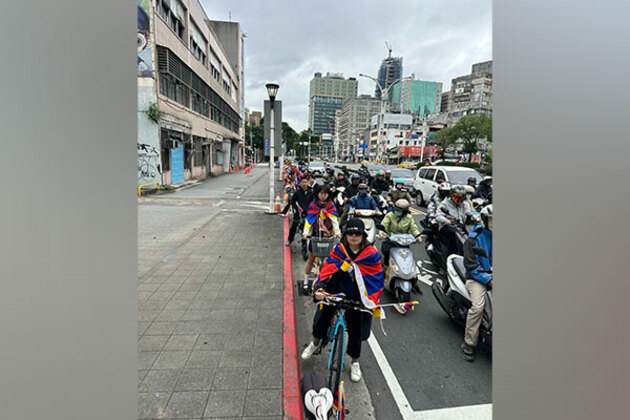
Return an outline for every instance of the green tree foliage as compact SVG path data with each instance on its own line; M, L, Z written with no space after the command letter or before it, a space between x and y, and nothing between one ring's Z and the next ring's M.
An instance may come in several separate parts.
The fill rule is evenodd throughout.
M282 137L286 145L287 151L288 152L292 150L298 150L299 144L299 134L291 127L286 122L282 122Z
M478 140L486 138L488 141L492 141L492 117L484 114L474 114L461 117L455 125L451 127L453 136L457 139L463 140L463 153L474 153L478 150L477 145Z
M445 149L457 139L454 134L452 127L446 127L436 132L434 140L440 145L441 151L441 158L444 159Z
M247 123L245 125L245 142L250 145L253 140L254 149L264 149L264 128L262 124L262 119L261 121L261 125L258 126L254 126Z

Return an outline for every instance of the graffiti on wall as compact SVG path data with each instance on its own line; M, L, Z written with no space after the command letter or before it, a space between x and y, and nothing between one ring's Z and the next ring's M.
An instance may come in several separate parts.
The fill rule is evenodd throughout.
M138 184L153 182L159 181L157 178L161 173L159 162L159 154L155 147L148 145L149 144L137 143L138 157Z
M150 38L150 0L138 0L137 42L137 77L152 77L152 64Z

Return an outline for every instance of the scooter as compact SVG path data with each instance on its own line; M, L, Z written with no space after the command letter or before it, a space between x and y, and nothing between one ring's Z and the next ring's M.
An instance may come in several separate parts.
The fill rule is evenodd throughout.
M357 217L363 221L366 233L367 233L367 239L370 244L374 244L376 237L376 227L374 218L378 216L380 212L376 210L364 209L354 209L349 213L349 217Z
M345 190L345 187L335 187L335 192L333 197L333 201L337 209L339 214L341 214L341 212L344 206L345 202L345 200L343 194Z
M425 217L420 223L423 228L421 235L425 246L425 250L431 261L434 266L443 272L447 272L447 265L448 251L444 245L439 239L439 230L437 222L433 224ZM466 222L466 224L456 223L452 223L451 225L456 231L457 236L463 247L469 232L474 225L474 218L477 217L477 213Z
M395 296L398 303L403 303L411 300L412 281L417 281L419 277L420 273L415 263L415 259L412 251L410 245L416 242L416 238L410 234L390 234L388 239L398 245L390 249L389 265L385 275L385 287ZM380 230L384 232L386 231L383 225L377 223L376 227Z
M372 189L371 192L372 197L374 198L377 204L378 209L383 215L387 213L389 210L389 205L386 198L387 192L385 191L379 194L378 194L376 190Z
M432 285L432 291L439 304L449 317L457 324L461 326L465 326L468 311L471 306L471 301L470 296L465 286L466 278L466 270L463 263L464 257L454 254L448 257L447 262L447 279L437 279ZM484 310L481 324L479 332L479 343L491 349L492 345L492 294L490 288L486 296ZM473 251L476 255L488 257L483 248L474 247Z

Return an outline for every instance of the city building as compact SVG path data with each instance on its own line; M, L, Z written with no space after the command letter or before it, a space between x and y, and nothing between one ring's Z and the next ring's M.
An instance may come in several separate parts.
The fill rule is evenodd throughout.
M411 138L411 131L414 126L414 116L410 114L383 113L380 150L379 151L378 139L379 113L372 116L370 121L369 140L368 154L372 157L381 155L393 148L402 145L419 145L420 137Z
M369 128L372 116L380 113L381 100L368 95L360 95L360 97L345 99L339 112L338 128L337 132L339 140L339 153L345 156L348 155L363 154L357 149L361 139L364 137L364 131Z
M316 134L329 133L331 134L335 132L335 111L341 108L344 99L356 97L358 89L358 81L352 77L345 79L342 73L327 73L323 78L321 73L317 72L310 82L309 97L309 122L308 127Z
M451 91L447 91L442 93L441 103L439 113L442 114L448 114L450 109L449 106L451 95Z
M138 184L157 182L161 184L177 184L195 178L204 178L211 174L220 174L228 171L231 164L242 165L244 158L243 140L244 134L244 85L243 48L244 36L238 22L211 21L198 0L157 0L153 2L143 1L138 3L138 106Z
M387 88L394 82L402 77L403 69L403 57L391 57L391 49L389 49L389 55L387 58L383 59L380 67L378 71L378 84L381 88L380 90L378 86L375 89L375 95L379 100L381 97L381 89L385 90Z
M453 124L462 116L473 114L492 114L492 61L473 64L471 74L462 76L452 79L450 100L448 105L450 120L449 126Z
M261 111L252 111L249 115L248 119L248 123L253 126L259 126L261 125L262 113Z
M392 111L403 113L411 113L421 117L439 112L441 104L442 82L437 82L417 80L402 80L396 82L390 86L387 94L388 100L392 105Z

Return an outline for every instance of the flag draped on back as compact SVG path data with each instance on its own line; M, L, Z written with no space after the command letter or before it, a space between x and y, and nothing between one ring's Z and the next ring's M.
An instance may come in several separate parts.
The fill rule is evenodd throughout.
M310 203L307 213L305 224L305 229L307 229L315 223L319 216L323 221L327 218L337 220L338 215L336 208L333 202L329 201L326 207L320 207L315 200Z
M340 270L352 273L360 293L362 304L369 309L376 307L384 286L384 275L379 255L377 249L371 245L364 248L354 261L351 260L346 249L342 243L338 243L324 263L316 280L312 286L315 291L317 283L329 277Z

